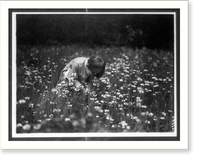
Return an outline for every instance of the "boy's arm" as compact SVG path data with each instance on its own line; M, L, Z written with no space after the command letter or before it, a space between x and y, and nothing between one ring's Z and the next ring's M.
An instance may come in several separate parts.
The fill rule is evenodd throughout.
M82 85L78 80L78 64L72 60L69 64L68 63L64 69L63 68L60 78L61 81L65 80L64 81L67 79L69 82L72 81L75 83L75 87L81 87Z

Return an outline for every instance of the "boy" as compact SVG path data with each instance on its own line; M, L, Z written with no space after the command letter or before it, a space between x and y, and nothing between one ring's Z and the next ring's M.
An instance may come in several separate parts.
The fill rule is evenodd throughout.
M91 82L94 77L99 78L104 74L106 64L102 57L101 57L97 55L94 55L89 58L85 57L79 57L72 60L67 64L61 72L61 73L57 86L58 88L59 83L60 83L64 81L70 83L70 79L71 81L73 78L75 88L79 88L84 94L87 94L89 91L91 87ZM87 87L88 85L88 89Z

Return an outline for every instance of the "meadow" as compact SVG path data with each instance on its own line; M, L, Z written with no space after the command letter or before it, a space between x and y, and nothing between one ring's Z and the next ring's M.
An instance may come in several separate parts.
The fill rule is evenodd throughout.
M175 128L174 121L174 53L162 50L154 50L145 48L139 49L133 49L127 46L117 47L91 47L80 45L53 45L51 46L20 46L17 51L17 100L16 105L17 111L16 116L17 120L16 125L17 129L17 133L32 133L77 132L173 132ZM73 84L67 85L63 81L59 85L62 90L58 92L55 88L61 71L68 62L74 58L81 56L89 57L94 54L100 55L107 61L105 73L99 80L95 79L90 94L86 97L82 95L78 89L74 88Z

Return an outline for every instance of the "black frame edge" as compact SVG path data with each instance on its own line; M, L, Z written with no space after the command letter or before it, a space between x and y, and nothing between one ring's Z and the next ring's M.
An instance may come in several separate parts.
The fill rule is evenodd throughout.
M9 74L9 83L8 90L9 88L8 99L9 108L8 119L8 137L9 141L180 141L180 9L175 8L171 9L117 9L97 9L99 8L93 9L40 9L17 9L13 8L8 10L8 19L9 17L8 24L9 28L8 35L9 40L8 41L9 61L8 59L9 67L8 66ZM48 138L41 138L43 137L37 138L22 138L24 137L14 138L12 136L12 33L12 13L15 12L76 12L112 12L110 11L115 12L148 12L167 12L165 11L171 12L175 12L176 14L176 34L177 38L176 42L177 62L176 61L177 68L176 66L177 72L177 82L175 82L177 86L177 136L175 137L125 137L127 138L121 137L66 137L60 138L56 137Z

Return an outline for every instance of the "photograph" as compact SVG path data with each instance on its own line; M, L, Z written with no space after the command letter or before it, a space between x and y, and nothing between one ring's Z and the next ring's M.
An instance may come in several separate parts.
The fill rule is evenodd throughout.
M54 137L51 139L84 140L175 140L179 140L179 61L179 54L180 39L179 34L180 26L178 9L61 9L9 9L9 33L10 35L9 44L12 49L9 53L10 58L9 67L11 75L9 78L9 85L12 95L10 107L10 139L17 139L12 134L24 136L19 134L36 134L36 139L46 139L38 137L41 135L48 136L48 133L53 134L63 134L67 133L72 136L84 133L89 135L86 137Z

